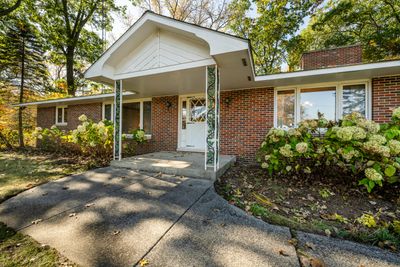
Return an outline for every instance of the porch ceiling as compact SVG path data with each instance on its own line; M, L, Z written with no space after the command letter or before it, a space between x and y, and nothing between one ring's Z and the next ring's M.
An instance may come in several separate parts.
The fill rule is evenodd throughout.
M130 78L122 80L123 91L128 91L135 92L135 96L140 97L165 96L166 95L178 95L196 93L201 93L205 92L206 76L206 70L204 66L195 68L170 72L152 75Z

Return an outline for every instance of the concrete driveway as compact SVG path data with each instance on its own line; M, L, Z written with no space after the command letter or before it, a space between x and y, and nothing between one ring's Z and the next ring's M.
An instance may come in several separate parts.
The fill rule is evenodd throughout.
M73 261L82 266L135 266L143 259L148 260L150 266L300 266L299 259L305 255L312 260L316 258L322 260L328 266L400 266L400 256L379 249L350 242L298 232L292 232L286 227L272 226L250 216L230 205L216 194L210 181L135 171L110 167L87 172L82 174L68 177L36 187L8 200L0 205L0 221L31 236L42 244L48 244ZM289 241L295 236L299 241L298 250Z

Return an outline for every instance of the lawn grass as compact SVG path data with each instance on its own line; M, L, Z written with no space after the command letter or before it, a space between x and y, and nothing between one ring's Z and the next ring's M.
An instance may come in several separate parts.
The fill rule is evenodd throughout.
M39 244L31 238L15 231L13 229L9 228L2 223L0 223L0 266L8 267L9 266L74 266L78 266L63 257L54 249L48 246Z
M45 183L49 181L58 179L62 177L76 173L82 172L85 170L85 166L78 162L70 158L62 157L57 157L54 155L38 154L15 152L0 152L0 203L6 199L11 197L23 191L38 185Z
M53 155L28 152L0 152L0 203L13 196L32 187L69 175L82 172L86 170L85 163L79 159ZM0 266L76 266L58 253L55 249L53 249L48 246L39 244L31 238L15 231L4 224L0 222Z

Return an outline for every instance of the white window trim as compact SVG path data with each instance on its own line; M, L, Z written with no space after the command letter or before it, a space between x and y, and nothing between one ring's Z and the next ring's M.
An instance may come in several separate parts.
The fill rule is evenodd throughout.
M140 129L143 129L143 110L144 106L143 102L152 102L152 98L142 98L138 99L132 99L124 100L123 99L122 104L129 103L135 103L139 102L140 104L140 123L139 125ZM105 105L110 104L111 104L111 121L115 120L114 119L114 102L112 101L107 101L102 103L102 120L105 120ZM126 138L130 139L132 138L132 134L123 134L127 137ZM144 136L148 139L151 139L152 134L147 134Z
M312 84L302 84L293 86L281 87L276 87L274 90L274 127L277 127L278 123L277 113L278 115L277 106L277 96L279 91L294 90L295 94L295 109L294 113L295 121L295 128L300 121L300 90L303 88L312 88L327 87L332 86L336 87L336 93L335 114L336 120L341 119L343 114L342 100L343 90L343 86L349 85L360 84L365 84L366 92L366 118L371 120L372 116L372 95L371 80L353 80L337 82L316 83Z
M57 106L56 105L55 118L55 125L58 126L66 126L67 124L67 122L65 122L65 111L64 113L65 108L68 108L68 106L66 105L59 106L61 105ZM58 112L59 108L62 108L62 122L58 122Z

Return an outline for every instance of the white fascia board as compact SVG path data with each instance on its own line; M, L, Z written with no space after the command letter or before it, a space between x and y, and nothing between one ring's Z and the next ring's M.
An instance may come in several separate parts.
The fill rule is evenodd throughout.
M117 80L146 76L165 73L174 71L185 70L212 65L216 64L215 60L211 58L209 59L201 60L193 62L182 64L175 65L171 66L162 67L154 69L132 72L116 74L114 75L114 79Z
M46 100L34 102L29 102L20 104L16 104L12 106L18 107L31 106L36 106L48 104L69 103L67 102L79 101L94 100L99 99L110 98L114 97L114 93L111 93L107 94L103 94L87 96L80 96L76 97L64 98L50 100ZM124 91L123 96L133 95L136 93L130 92L125 92Z
M400 67L400 59L395 61L391 61L374 63L368 63L356 65L348 66L336 67L323 69L311 70L292 72L273 74L261 76L256 76L255 79L256 82L266 81L270 81L283 79L294 78L298 78L311 76L315 76L327 74L331 74L351 72L362 71L375 70L379 69L388 68Z

